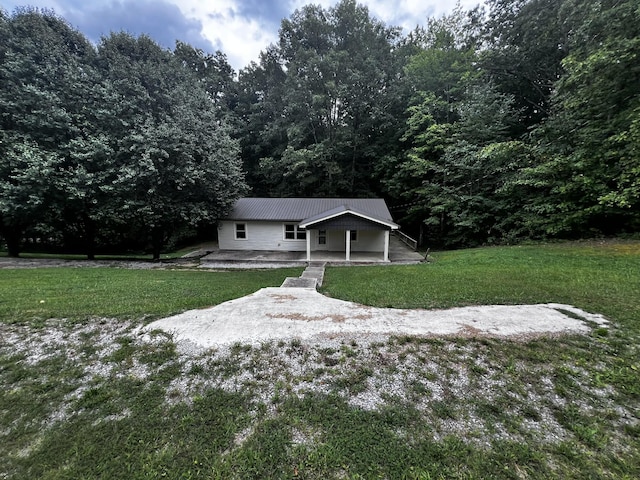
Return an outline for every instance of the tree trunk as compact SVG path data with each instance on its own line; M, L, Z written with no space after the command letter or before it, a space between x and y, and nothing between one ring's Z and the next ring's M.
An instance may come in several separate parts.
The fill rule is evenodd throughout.
M88 260L95 260L95 253L96 243L95 239L96 233L96 226L94 221L86 215L84 215L84 225L85 245L85 249Z
M162 248L164 244L164 231L160 228L154 228L152 231L152 239L151 237L152 245L152 255L153 261L159 261Z
M13 257L19 257L20 249L20 241L18 236L9 235L11 236L5 237L6 242L8 251L8 256Z
M21 236L19 232L12 231L12 229L7 229L6 231L2 231L2 235L4 238L7 246L8 256L13 257L19 257L21 242Z

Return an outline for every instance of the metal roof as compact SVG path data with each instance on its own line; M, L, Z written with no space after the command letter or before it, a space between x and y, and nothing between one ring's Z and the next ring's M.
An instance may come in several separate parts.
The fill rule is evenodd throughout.
M306 219L317 219L322 218L323 214L331 216L337 212L345 212L350 211L387 224L394 224L384 199L378 198L365 199L359 198L240 198L227 218L231 220L276 221L285 221L300 222Z

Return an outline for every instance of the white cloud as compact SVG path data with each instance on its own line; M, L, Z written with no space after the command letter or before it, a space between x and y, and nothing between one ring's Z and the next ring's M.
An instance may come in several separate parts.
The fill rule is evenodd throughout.
M391 26L398 26L403 28L407 32L412 30L418 25L424 25L427 19L433 17L439 17L452 11L455 7L457 2L442 0L431 1L417 0L398 0L395 2L389 2L385 0L361 0L361 2L369 7L370 14L375 17ZM482 0L460 0L461 7L465 10L473 8L480 3L482 3Z
M260 53L270 44L276 42L278 37L278 27L257 17L250 19L238 13L238 4L243 0L217 0L213 2L198 0L170 0L178 6L183 14L188 18L198 19L203 25L202 35L223 51L227 55L232 66L237 70L249 64L250 61L257 61ZM413 29L419 24L424 24L427 18L450 12L455 6L455 2L444 0L435 1L413 0L399 0L392 2L385 0L358 0L369 7L370 14L392 26L400 26L407 32ZM336 4L338 0L288 0L289 14L310 3L318 4L326 9ZM480 0L461 0L462 8L471 8L478 4Z
M259 18L250 19L238 13L237 0L218 0L214 2L205 2L198 0L180 0L175 2L185 17L199 20L202 24L202 35L218 48L226 54L231 65L237 70L246 66L252 61L257 61L260 51L265 50L267 46L277 40L277 31Z
M232 66L237 70L248 65L250 61L257 61L260 52L266 49L268 45L277 42L279 23L278 15L288 16L298 9L310 3L318 4L327 9L335 5L339 0L164 0L179 7L181 13L188 19L200 21L202 28L201 35L226 54ZM407 32L426 22L427 18L450 12L455 8L456 2L449 0L358 0L358 2L367 5L371 15L391 26L400 26ZM78 19L81 14L96 11L96 4L105 7L121 0L94 0L90 3L79 0L31 0L27 3L35 6L53 8L61 15L71 14ZM483 0L459 0L464 9L472 8ZM4 7L11 11L15 5L25 3L18 0L5 0L9 4ZM271 19L264 17L269 11ZM256 9L256 4L263 8Z

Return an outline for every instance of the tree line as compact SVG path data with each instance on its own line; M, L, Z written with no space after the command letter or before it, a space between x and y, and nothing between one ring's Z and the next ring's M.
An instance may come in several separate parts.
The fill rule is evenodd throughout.
M211 225L233 205L235 199L246 190L237 141L226 118L226 93L218 77L225 75L226 61L219 55L209 56L181 42L173 51L165 50L147 36L134 37L125 33L113 33L95 46L54 13L21 8L11 15L0 16L0 231L11 255L18 255L24 237L35 237L47 244L83 251L92 259L97 249L107 246L112 249L140 248L150 251L156 259L168 242Z
M259 59L235 74L223 53L209 54L178 41L173 51L163 49L148 37L115 32L95 45L52 13L25 9L0 16L0 233L14 254L24 238L39 238L55 244L81 247L89 254L105 246L148 248L157 256L166 243L214 226L239 196L384 196L402 227L430 245L454 247L556 237L564 238L635 233L640 225L640 30L640 10L634 0L489 0L484 8L456 9L449 15L428 19L408 35L371 17L367 8L351 0L343 0L331 9L309 4L282 21L278 41L261 52Z

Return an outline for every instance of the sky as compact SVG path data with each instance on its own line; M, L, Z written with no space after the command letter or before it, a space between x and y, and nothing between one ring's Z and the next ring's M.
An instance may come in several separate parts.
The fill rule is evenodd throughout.
M26 5L53 10L92 41L97 43L102 36L114 32L124 31L137 35L145 33L165 48L173 48L177 39L210 53L220 50L227 55L230 64L237 72L253 61L258 61L259 55L268 45L276 42L281 20L290 17L294 11L309 3L320 4L326 9L336 4L339 0L25 0L0 0L0 4L4 10L10 13L17 7ZM390 26L398 26L409 32L418 25L423 25L428 18L451 12L457 3L451 0L358 0L369 8L370 15ZM478 4L482 0L459 0L462 7L468 9Z

